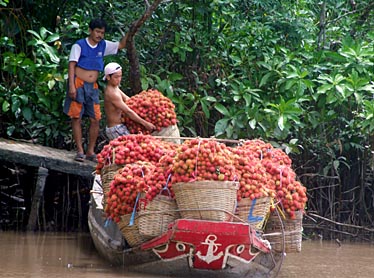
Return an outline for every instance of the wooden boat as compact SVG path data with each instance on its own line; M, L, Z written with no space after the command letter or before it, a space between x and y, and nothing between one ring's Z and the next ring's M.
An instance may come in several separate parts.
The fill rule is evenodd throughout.
M89 229L95 246L101 256L114 265L121 266L129 271L179 277L216 277L239 278L276 277L282 264L284 252L273 252L268 241L261 238L261 234L247 223L233 222L225 222L185 219L179 219L170 225L167 231L159 236L134 247L128 247L117 224L113 222L105 220L104 212L101 204L102 194L100 183L100 177L96 175L92 191L92 200L88 216Z

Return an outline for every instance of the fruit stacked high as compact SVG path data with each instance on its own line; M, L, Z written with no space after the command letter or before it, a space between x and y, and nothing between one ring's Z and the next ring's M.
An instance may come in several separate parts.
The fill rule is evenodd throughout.
M166 97L159 91L154 89L149 89L151 90L143 91L131 97L125 103L142 118L147 121L155 125L158 132L163 128L175 125L177 121L176 114L174 110L175 106L170 99ZM131 134L139 134L137 133L149 134L150 132L141 125L124 116L122 120L128 128Z
M97 173L100 173L103 167L114 164L121 166L110 185L110 190L106 196L107 203L106 210L107 216L117 221L121 215L127 214L135 209L135 201L139 193L144 193L148 200L152 200L157 194L164 193L173 197L173 183L210 180L217 181L237 181L239 185L237 196L238 201L244 198L257 199L264 197L273 197L279 202L291 219L295 217L295 212L303 210L307 201L306 189L297 179L296 173L291 169L292 161L282 150L274 148L271 144L258 140L245 140L235 147L229 147L213 138L196 138L187 140L180 144L160 140L149 135L138 134L134 135L121 136L107 144L98 155Z

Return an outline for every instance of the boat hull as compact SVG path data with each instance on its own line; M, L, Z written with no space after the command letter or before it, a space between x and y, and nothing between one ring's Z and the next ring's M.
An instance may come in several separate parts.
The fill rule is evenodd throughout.
M191 267L188 256L182 256L172 259L163 259L154 252L154 248L143 249L139 246L134 248L129 248L126 244L116 224L112 222L106 223L103 217L103 210L91 206L88 216L89 229L94 244L99 253L102 257L113 265L122 267L127 271L178 277L204 277L251 278L276 277L278 271L281 265L282 257L279 253L267 253L259 252L249 263L233 257L228 257L224 269L217 269L213 270L205 269L196 269ZM147 247L151 243L147 242L143 246Z
M127 271L177 277L252 278L276 277L283 261L283 254L272 252L269 243L257 236L257 232L250 225L241 223L208 221L185 219L179 219L169 225L167 232L140 245L135 247L128 246L117 224L106 219L102 205L103 196L99 179L95 178L88 216L88 225L93 242L100 255L112 265L121 267Z

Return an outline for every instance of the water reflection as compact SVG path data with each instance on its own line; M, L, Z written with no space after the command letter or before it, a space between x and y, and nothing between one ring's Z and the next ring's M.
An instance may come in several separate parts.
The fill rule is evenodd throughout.
M99 257L92 244L89 234L31 233L0 232L0 260L1 264L0 277L14 278L23 277L53 278L70 277L78 278L87 277L91 278L138 277L157 277L149 275L130 273L113 267ZM356 244L342 243L341 247L334 242L304 241L301 253L289 254L286 257L278 277L282 278L303 277L307 278L348 277L370 278L374 276L374 246L367 244Z
M26 233L0 232L0 260L1 264L0 277L14 278L23 277L53 278L72 277L76 278L87 277L93 278L130 277L151 277L148 276L130 273L126 273L120 269L113 267L99 257L91 242L90 234L78 234Z
M287 278L297 277L316 278L352 277L369 278L374 277L374 266L373 262L374 258L374 246L370 244L358 243L342 243L340 247L335 241L325 241L321 242L317 241L303 241L302 252L295 254L288 254L284 264L278 277Z

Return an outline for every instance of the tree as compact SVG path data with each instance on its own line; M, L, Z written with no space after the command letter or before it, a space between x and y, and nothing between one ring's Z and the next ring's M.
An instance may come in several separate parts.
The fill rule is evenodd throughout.
M126 42L127 56L129 60L130 68L130 73L129 77L131 90L133 94L139 93L142 89L140 77L140 68L138 56L137 51L135 44L135 36L139 30L146 20L150 17L162 0L156 0L150 6L148 2L149 1L145 1L146 8L144 14L137 20L132 23L129 30L126 34ZM124 33L120 30L122 34Z

